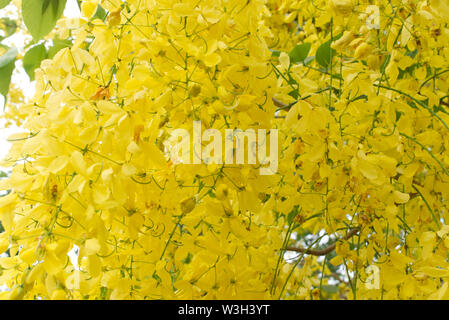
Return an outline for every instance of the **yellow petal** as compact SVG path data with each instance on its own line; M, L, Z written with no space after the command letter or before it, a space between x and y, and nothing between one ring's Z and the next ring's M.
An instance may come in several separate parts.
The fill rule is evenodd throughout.
M57 173L62 170L66 166L69 161L69 158L66 156L62 156L58 157L52 161L48 168L49 172L56 174Z
M399 204L403 204L408 202L410 198L409 194L400 192L395 190L393 193L394 197L394 201Z
M284 52L281 52L280 57L279 55L279 60L282 67L282 68L287 69L289 68L290 62L290 58L288 54Z
M93 255L100 251L100 245L98 240L94 238L91 239L89 239L86 241L84 246L86 255Z

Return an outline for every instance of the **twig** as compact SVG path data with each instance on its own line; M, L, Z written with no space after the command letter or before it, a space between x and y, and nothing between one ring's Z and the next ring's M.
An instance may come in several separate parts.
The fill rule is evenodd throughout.
M276 106L279 108L275 111L279 111L284 110L289 111L293 105L294 106L297 102L298 103L299 99L289 104L286 104L279 100L273 97L272 100L275 106ZM300 99L301 100L305 100L307 97Z
M323 249L308 249L300 247L287 247L283 250L288 251L292 251L307 254L318 256L323 256L328 254L334 250L335 250L337 241L331 245ZM347 234L340 239L338 240L348 240L359 232L359 228L355 228L350 230Z
M273 97L272 100L274 104L276 107L284 109L288 107L288 105Z

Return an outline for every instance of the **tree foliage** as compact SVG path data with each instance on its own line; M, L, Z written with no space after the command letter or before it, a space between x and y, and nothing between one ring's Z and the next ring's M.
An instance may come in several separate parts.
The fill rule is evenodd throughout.
M0 9L5 8L4 12L12 17L4 17L0 18L0 60L9 59L8 66L0 68L0 76L1 80L0 89L0 93L5 99L5 106L9 101L5 98L10 98L10 107L14 108L23 101L23 97L14 87L10 90L11 79L16 66L16 61L21 61L24 69L32 82L34 79L34 70L40 66L41 61L47 58L52 58L59 50L72 44L69 27L64 30L67 34L64 39L60 39L59 35L55 30L56 23L61 17L66 4L66 0L8 0L4 1L0 1ZM17 48L8 46L4 43L11 42L11 36L19 34L24 38L23 44L23 48ZM14 121L20 123L20 117L15 116ZM16 52L13 58L11 52ZM17 13L18 17L13 16ZM14 43L20 42L16 40Z
M44 61L36 71L36 94L30 103L22 104L18 111L23 120L23 132L9 137L13 147L2 165L13 168L10 177L0 180L1 189L10 191L0 199L0 219L5 231L0 234L0 252L9 251L8 257L0 258L1 279L12 291L0 293L2 298L91 299L449 299L448 282L449 214L447 206L449 194L448 113L449 5L443 0L380 0L376 7L366 0L216 0L128 0L80 1L84 23L71 33L75 42ZM259 175L259 165L175 164L167 157L167 139L175 128L191 129L194 120L201 120L204 129L279 129L279 169L275 175ZM78 263L75 267L66 255L76 244ZM371 270L378 270L379 285L373 287Z

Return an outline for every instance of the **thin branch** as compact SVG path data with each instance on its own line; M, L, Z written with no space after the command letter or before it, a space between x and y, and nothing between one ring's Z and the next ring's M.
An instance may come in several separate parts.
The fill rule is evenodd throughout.
M332 252L336 247L336 243L338 242L336 242L331 245L323 249L310 249L298 247L287 247L283 250L288 251L292 251L307 254L318 256L324 256ZM359 228L354 228L349 231L346 235L339 239L340 240L348 240L359 232Z
M299 100L289 103L291 104L286 104L283 102L273 97L272 100L274 105L279 108L275 111L279 111L284 110L289 111L293 105L294 106L297 102L298 103ZM304 100L308 97L301 99L300 100Z
M272 100L274 104L276 107L284 109L288 107L288 105L273 97Z

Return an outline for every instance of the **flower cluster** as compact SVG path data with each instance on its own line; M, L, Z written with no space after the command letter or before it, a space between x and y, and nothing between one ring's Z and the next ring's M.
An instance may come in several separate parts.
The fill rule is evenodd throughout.
M0 252L8 251L8 257L0 258L0 278L12 291L0 293L1 298L88 299L190 299L449 298L448 281L449 215L447 205L449 193L449 93L449 5L441 0L312 0L127 0L86 0L81 3L83 17L78 27L70 31L75 40L36 70L36 93L31 103L22 104L18 112L26 115L22 133L11 136L12 148L2 165L13 168L10 177L0 180L0 189L9 191L0 200L0 220L5 231L0 234ZM174 164L168 159L166 142L172 131L180 128L191 131L194 121L200 121L204 129L279 129L279 169L275 175L259 175L260 164ZM365 286L370 276L366 267L378 266L379 287ZM67 253L76 246L78 263L72 263ZM107 14L102 20L94 15L100 5Z

